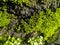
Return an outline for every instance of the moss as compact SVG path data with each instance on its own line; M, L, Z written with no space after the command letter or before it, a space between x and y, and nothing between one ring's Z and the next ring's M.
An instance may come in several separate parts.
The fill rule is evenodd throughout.
M55 10L57 11L55 13L50 10L46 10L48 11L45 13L44 12L40 12L40 14L38 15L40 15L38 19L37 26L36 24L35 30L37 27L38 31L39 29L41 33L44 33L44 40L48 40L48 37L50 37L55 34L56 31L59 31L57 30L60 26L60 22L59 24L60 20L60 16L58 15L60 15L59 11ZM60 9L59 7L58 10ZM57 14L57 12L58 12L58 13ZM57 20L57 18L58 18L58 19Z
M10 22L9 16L7 15L10 15L6 12L4 12L0 11L0 27L8 25Z
M15 37L10 37L9 35L8 40L3 44L6 45L20 45L22 40L19 38L16 39Z
M46 13L42 11L42 12L39 13L39 16L37 13L38 16L35 17L33 16L30 18L29 23L27 23L23 21L21 21L25 31L27 32L25 33L29 33L34 31L36 31L34 32L39 31L44 34L44 42L46 40L50 40L48 38L53 36L54 35L56 31L59 31L57 30L60 26L60 12L57 10L60 10L60 8L59 8L55 11L57 12L52 12L52 11L48 9ZM37 19L36 20L36 18L37 18ZM35 20L34 21L34 19L35 19Z
M32 45L40 45L41 39L42 41L42 42L43 44L46 43L44 44L53 42L57 39L60 38L60 34L59 36L60 32L59 29L60 31L60 8L56 8L59 7L60 3L59 5L60 2L56 2L56 0L49 0L51 1L45 0L1 0L0 3L1 1L0 6L1 4L0 9L0 42L1 40L0 44L3 45L16 45L14 44L18 45L22 45L20 44L24 45L22 44L26 45L24 44L29 45L29 44ZM44 37L43 38L42 40L40 36ZM55 12L52 11L53 9L54 11ZM23 18L24 15L25 18ZM55 7L55 11L54 9ZM10 10L10 14L9 12ZM25 14L22 14L23 13Z

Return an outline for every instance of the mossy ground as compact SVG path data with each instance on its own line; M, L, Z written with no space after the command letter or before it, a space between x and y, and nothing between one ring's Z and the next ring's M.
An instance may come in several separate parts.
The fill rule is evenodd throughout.
M0 45L60 45L59 41L60 43L60 0L56 1L58 0L0 0Z

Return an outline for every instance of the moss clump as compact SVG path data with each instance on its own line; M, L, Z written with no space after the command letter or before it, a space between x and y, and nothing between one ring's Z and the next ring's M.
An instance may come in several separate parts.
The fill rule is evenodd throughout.
M47 0L0 0L1 3L0 4L1 5L0 8L0 45L48 45L57 44L57 45L60 43L56 43L60 41L56 39L59 39L60 38L60 34L59 36L60 32L60 8L57 7L60 7L60 1L58 0L59 1L55 0L49 0L51 1Z
M4 12L0 11L0 27L2 27L8 25L10 22L9 15L5 10Z
M20 45L22 40L19 38L16 39L15 37L11 37L9 36L7 40L4 44L5 45Z
M46 13L42 11L38 14L37 15L39 16L34 17L36 16L32 16L28 22L29 23L22 21L24 20L21 21L24 29L26 32L27 33L33 32L34 31L38 33L39 30L41 34L42 33L43 33L44 39L44 41L48 41L50 39L47 39L51 37L59 30L57 30L60 26L60 10L59 12L60 8L59 8L55 10L57 11L56 12L52 12L52 11L48 9L46 12Z

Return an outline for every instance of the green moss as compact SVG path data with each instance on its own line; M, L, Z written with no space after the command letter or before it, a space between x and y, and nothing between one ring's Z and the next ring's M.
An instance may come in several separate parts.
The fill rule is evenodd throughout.
M29 0L10 0L14 2L12 3L17 3L21 5L23 4L21 3L26 3L26 5L29 5Z
M47 40L48 41L50 39L47 39L51 37L57 32L55 31L59 31L57 30L60 26L60 8L56 9L56 12L53 12L50 10L48 8L46 13L42 11L38 14L35 14L35 16L32 16L28 22L27 24L25 21L21 20L23 21L21 21L24 29L26 32L27 33L34 32L32 31L38 32L39 30L41 34L42 32L44 36L44 41Z
M0 41L2 41L2 42L0 42L1 43L1 45L5 44L4 45L15 45L16 44L16 45L20 45L21 42L23 43L23 41L28 40L28 43L30 43L31 45L34 45L37 44L37 41L39 45L40 45L40 40L41 40L41 37L38 36L42 36L43 37L43 43L44 41L47 41L47 42L53 42L56 38L59 38L60 36L55 35L59 32L60 29L57 29L60 28L60 8L57 8L55 12L52 12L50 9L45 8L48 10L45 12L44 11L40 11L39 14L35 14L33 16L32 15L30 19L27 18L27 19L19 19L19 15L17 17L12 14L7 13L7 6L3 6L0 8L0 27L2 27L2 28L0 28L0 30L4 30L5 29L7 31L7 33L9 33L8 31L10 30L11 31L10 33L12 32L13 29L13 34L11 34L12 36L14 36L14 33L16 35L18 34L19 37L20 37L20 35L23 35L23 36L21 36L22 37L24 38L23 41L21 41L22 39L19 38L15 38L15 37L8 37L11 36L9 34L5 34L5 35L3 33L2 34L0 33ZM37 0L10 0L10 1L13 1L10 3L17 4L17 5L23 5L24 4L27 5L27 9L29 5L31 7L31 6L35 6L37 3L36 2ZM41 2L43 2L44 4L46 4L45 6L47 6L49 8L51 5L52 0L48 1L48 0L43 0ZM7 2L8 0L3 0L4 2L3 2L3 5L6 4L7 5ZM31 39L30 36L29 37L27 36L27 39L24 36L26 36L26 35L32 35ZM37 37L36 38L34 36L36 36L36 35L34 35L34 34L37 34ZM32 9L33 7L31 8L33 11L34 9ZM7 29L4 28L5 26ZM38 3L38 5L41 5ZM47 6L47 4L50 6ZM20 34L20 31L21 31L21 34ZM56 0L54 0L56 2ZM24 5L23 7L25 7ZM4 11L1 11L4 10ZM18 21L15 21L18 20ZM2 2L2 0L1 1ZM21 21L19 22L19 21ZM8 25L9 24L9 26ZM33 32L31 33L31 32ZM40 32L38 33L38 32ZM22 34L22 33L24 33ZM35 33L33 34L33 33ZM10 5L11 6L11 5ZM56 5L55 5L56 6ZM13 6L14 7L14 6ZM19 6L18 6L19 7ZM14 10L15 11L15 10ZM21 10L20 10L21 11ZM34 12L35 13L35 12ZM18 18L17 17L18 17ZM6 26L7 26L7 27ZM2 28L3 28L3 29ZM0 31L1 32L1 31ZM3 31L2 31L3 32ZM5 32L4 32L5 33ZM8 36L9 35L9 36ZM53 39L53 40L52 40ZM27 42L27 41L26 42Z
M7 15L10 15L6 12L4 12L0 11L0 27L8 25L10 22L9 16Z
M40 14L36 27L34 28L38 28L36 29L40 30L41 33L44 33L44 40L48 40L48 37L50 37L55 34L56 31L59 31L57 30L60 26L60 12L56 10L56 12L55 13L50 10L46 10L48 11L46 13L42 12L40 12L39 16ZM58 10L60 10L59 7Z
M43 37L42 36L38 37L40 36L37 37L33 38L35 37L29 38L28 43L30 43L30 45L43 45Z
M16 39L15 37L11 37L9 36L7 40L4 44L5 45L20 45L22 40L19 38Z
M36 5L36 0L11 0L13 4L14 3L15 3L22 6L23 4L23 3L28 6L31 7L32 7Z

